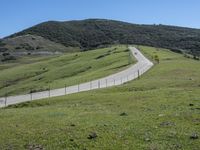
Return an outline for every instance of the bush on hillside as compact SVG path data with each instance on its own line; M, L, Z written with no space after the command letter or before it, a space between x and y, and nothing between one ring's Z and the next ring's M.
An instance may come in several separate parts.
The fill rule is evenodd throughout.
M7 52L6 52L2 54L1 61L3 62L12 60L16 60L16 57L15 57L9 53Z

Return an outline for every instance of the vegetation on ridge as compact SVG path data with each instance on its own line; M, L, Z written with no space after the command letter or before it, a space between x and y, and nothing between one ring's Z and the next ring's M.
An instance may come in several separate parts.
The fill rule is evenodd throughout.
M89 20L77 21L59 22L53 21L45 22L15 34L9 37L16 37L16 36L29 34L41 36L45 38L55 42L60 43L66 46L79 47L83 49L88 49L96 47L107 44L113 44L117 43L126 44L139 44L152 46L157 47L169 48L176 52L184 52L189 53L195 56L200 56L200 29L195 29L179 27L162 25L140 25L127 23L118 21L99 19L87 19Z

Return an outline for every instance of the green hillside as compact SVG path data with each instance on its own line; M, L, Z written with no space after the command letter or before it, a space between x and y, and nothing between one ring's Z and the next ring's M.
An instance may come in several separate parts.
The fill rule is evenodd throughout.
M29 149L34 149L38 148L51 150L58 149L68 149L103 150L101 149L118 150L124 149L143 150L200 150L200 120L199 116L200 112L200 67L200 62L186 58L179 54L174 53L167 50L141 46L142 52L150 58L155 55L158 55L160 59L160 64L155 65L154 67L139 79L117 87L106 89L98 90L37 101L24 103L0 110L0 123L1 127L0 134L0 149L14 149L18 150Z
M15 37L13 38L9 38L2 41L7 45L5 47L11 51L16 52L20 52L27 51L31 53L31 52L44 51L55 52L57 51L62 52L66 52L68 48L63 45L58 43L56 43L42 37L34 35L24 35L22 36Z
M0 96L4 96L7 92L8 95L27 93L47 90L50 86L51 89L64 87L66 83L66 86L74 85L109 75L122 69L129 66L133 61L129 62L130 52L126 46L115 46L86 52L67 53L63 55L47 57L24 57L12 63L8 63L0 64Z
M179 27L162 25L140 25L117 21L100 19L87 19L89 20L60 22L54 21L45 22L15 34L9 37L15 37L21 35L25 35L29 34L41 36L45 38L55 42L60 43L66 46L79 47L83 49L88 49L96 47L107 44L121 43L122 44L139 44L152 46L157 47L169 48L177 52L183 51L195 55L200 55L200 29L195 29Z
M65 47L64 45L51 41L40 36L27 34L28 35L16 36L18 37L9 38L2 40L0 40L0 63L8 62L17 60L25 56L30 56L30 58L36 56L38 57L56 55L61 54L67 52L81 51L80 50L79 48L71 47Z

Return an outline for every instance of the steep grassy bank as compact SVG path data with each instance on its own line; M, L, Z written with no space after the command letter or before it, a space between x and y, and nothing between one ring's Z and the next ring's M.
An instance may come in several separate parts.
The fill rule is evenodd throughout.
M1 68L6 67L0 71L0 96L4 96L6 92L9 95L25 93L29 93L31 89L35 92L45 90L50 87L51 89L64 87L66 83L66 86L73 85L81 83L109 75L127 67L132 63L134 63L134 59L129 59L130 55L130 51L128 50L126 46L114 46L107 48L94 50L92 51L82 52L66 54L61 56L45 58L41 61L38 60L38 62L33 61L33 63L25 64L17 65L13 67L8 64L0 65Z

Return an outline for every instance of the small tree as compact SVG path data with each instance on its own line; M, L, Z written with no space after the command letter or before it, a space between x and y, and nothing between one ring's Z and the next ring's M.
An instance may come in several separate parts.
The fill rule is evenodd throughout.
M0 47L4 47L6 44L2 42L4 41L0 39Z
M157 54L156 56L155 54L154 59L159 65L160 60Z

